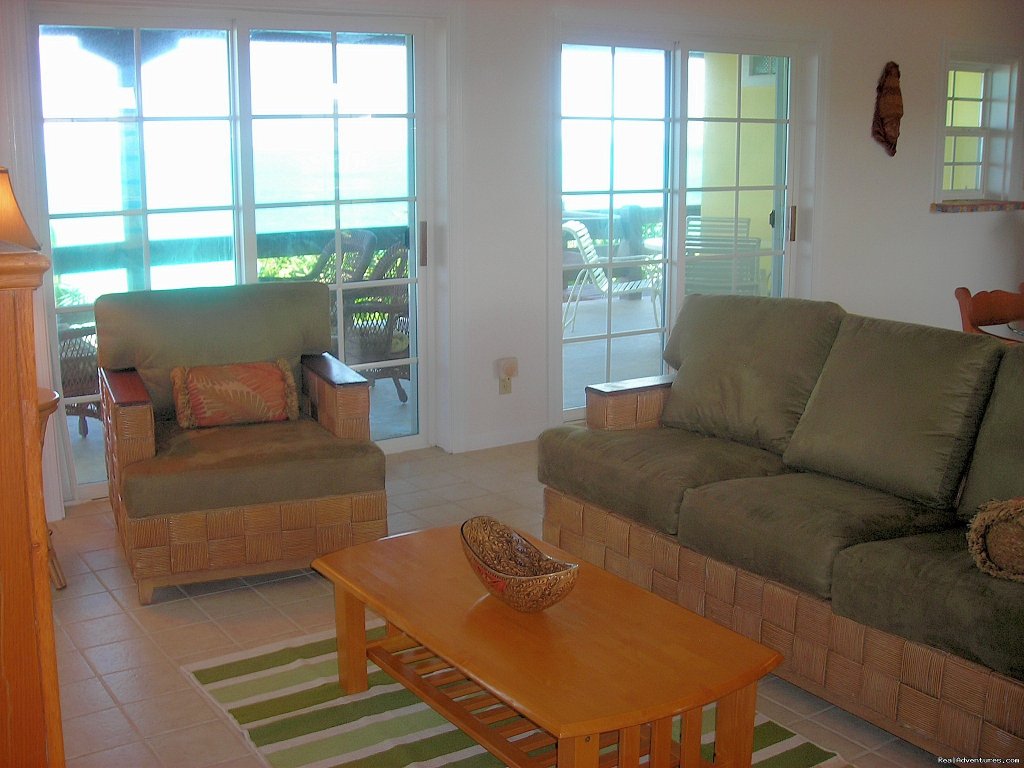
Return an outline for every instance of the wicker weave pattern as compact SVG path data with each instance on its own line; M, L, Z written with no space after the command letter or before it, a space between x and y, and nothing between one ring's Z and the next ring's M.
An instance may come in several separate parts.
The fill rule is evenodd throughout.
M338 437L370 440L369 409L369 386L343 386L335 387L306 368L303 373L310 414L326 429Z
M122 468L155 455L154 415L151 404L116 405L103 379L101 383L102 416L105 428L109 497L123 549L143 604L150 603L154 587L310 566L311 559L331 551L387 535L387 504L385 490L294 501L235 507L140 518L129 518L121 495ZM369 439L369 403L367 386L333 388L318 377L311 377L317 382L309 399L330 404L330 409L321 409L340 436Z
M333 496L311 500L307 524L303 526L290 508L294 502L260 505L133 519L128 517L119 503L115 515L133 577L141 584L147 580L158 580L161 584L180 583L215 577L218 570L299 560L307 565L315 557L353 544L378 538L387 534L385 491L378 491L344 496ZM186 574L196 578L176 579L171 577Z
M608 393L588 389L586 393L586 404L587 424L590 429L611 430L643 429L659 427L661 413L670 392L670 387L666 385L633 390L624 390Z
M546 487L543 539L781 652L786 658L775 674L935 754L1005 757L1024 755L1024 684L952 655L854 622L832 613L830 604L689 550L674 539L588 503Z

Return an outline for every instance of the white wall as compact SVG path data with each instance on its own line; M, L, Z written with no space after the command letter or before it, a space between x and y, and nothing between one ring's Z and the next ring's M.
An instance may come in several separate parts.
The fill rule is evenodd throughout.
M432 16L447 30L449 212L435 263L452 326L435 336L447 365L434 382L442 423L435 432L444 448L460 451L531 438L551 422L549 360L556 359L559 330L549 305L552 258L557 259L557 197L552 195L552 127L558 42L562 33L582 26L679 39L688 35L729 33L751 38L781 36L808 45L820 61L820 111L816 125L819 161L803 190L812 191L800 233L812 263L799 294L838 301L850 311L949 327L959 327L953 288L1013 287L1024 278L1024 213L931 214L945 44L1011 45L1024 53L1024 4L1018 0L773 0L630 0L566 0L557 4L536 0L384 0L377 2L298 0L291 7L380 12L389 9ZM891 59L900 63L905 111L897 154L892 159L869 137L876 82L884 64ZM0 119L0 164L14 164L14 128L26 117L23 89L9 90L9 107ZM520 373L509 396L498 396L493 361L503 356L518 356ZM194 0L193 6L281 7L270 0ZM189 2L134 0L134 6L189 6ZM6 77L26 71L1 62ZM0 0L4 8L20 6L26 0ZM18 157L20 170L32 161Z

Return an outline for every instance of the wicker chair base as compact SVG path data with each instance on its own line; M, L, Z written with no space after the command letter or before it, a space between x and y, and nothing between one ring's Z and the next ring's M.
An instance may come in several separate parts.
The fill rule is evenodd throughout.
M150 604L155 587L183 584L308 567L316 556L387 535L387 505L385 492L381 490L340 496L138 518L128 517L119 498L112 497L112 505L121 543L132 575L138 585L140 604Z
M954 655L874 629L834 614L829 603L697 553L680 545L675 538L546 487L543 538L555 545L782 653L786 659L774 674L934 754L994 758L1017 757L1024 753L1024 684Z

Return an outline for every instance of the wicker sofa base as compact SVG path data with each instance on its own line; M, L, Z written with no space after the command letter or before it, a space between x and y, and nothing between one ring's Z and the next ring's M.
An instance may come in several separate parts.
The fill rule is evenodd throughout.
M308 567L315 557L352 545L387 535L387 504L385 490L304 500L138 518L129 518L118 498L111 499L120 540L132 575L138 585L140 604L150 604L155 587L183 584Z
M954 655L880 631L834 614L829 603L684 548L676 539L550 488L545 488L544 540L782 653L786 659L774 674L938 756L1018 757L1024 753L1024 684Z

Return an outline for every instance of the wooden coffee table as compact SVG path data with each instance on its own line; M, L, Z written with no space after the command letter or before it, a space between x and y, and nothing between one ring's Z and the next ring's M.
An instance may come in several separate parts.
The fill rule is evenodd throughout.
M314 560L313 567L335 584L340 684L347 694L367 690L367 657L510 766L594 766L603 765L638 766L642 755L650 754L650 766L709 765L700 758L702 708L717 701L715 765L737 768L751 764L757 681L781 662L780 654L587 563L582 563L575 588L565 599L540 614L519 613L488 594L472 572L461 549L459 527L447 527L394 536L350 547ZM366 606L384 617L389 625L386 637L368 643L365 628ZM574 558L534 539L541 548L565 560ZM673 739L673 728L678 722L681 739Z

